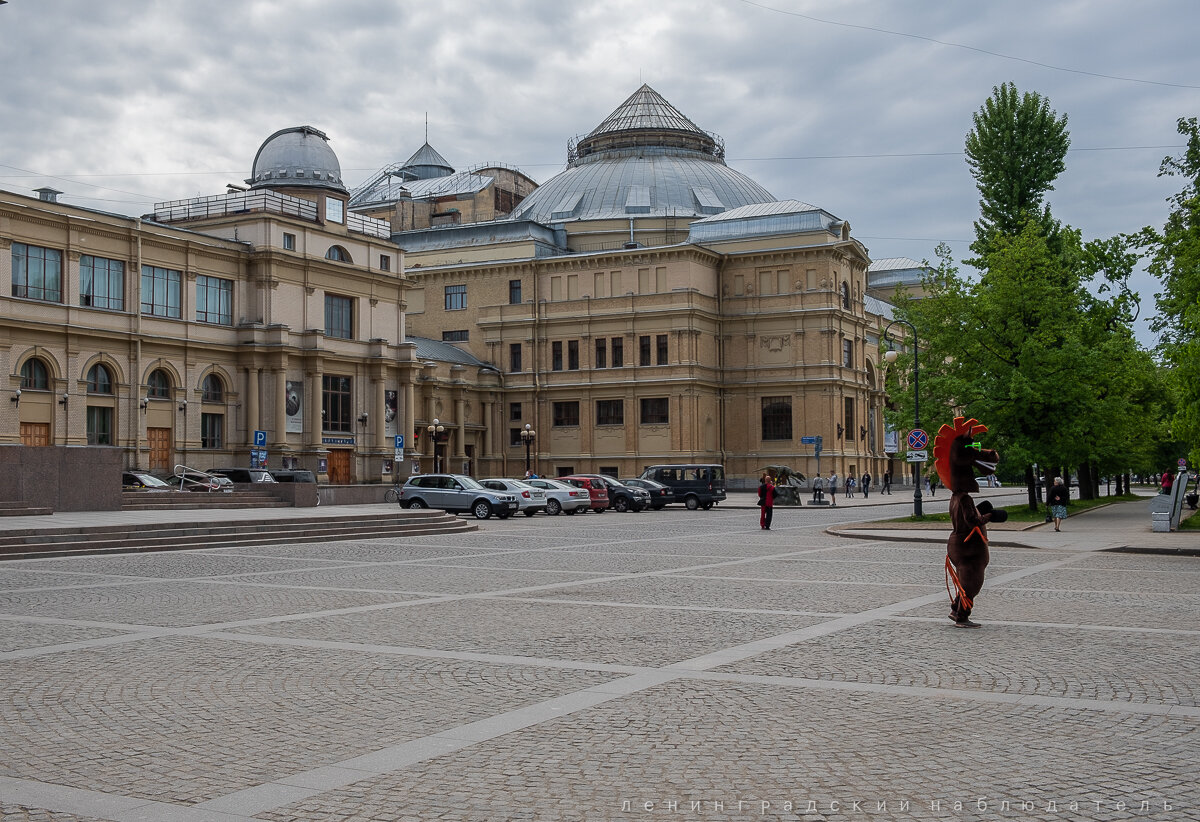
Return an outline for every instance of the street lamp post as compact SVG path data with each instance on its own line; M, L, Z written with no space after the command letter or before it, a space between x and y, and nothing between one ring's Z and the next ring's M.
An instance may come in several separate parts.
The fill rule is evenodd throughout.
M434 473L441 473L441 462L439 452L439 445L443 438L445 429L438 419L434 418L431 423L427 426L427 431L433 444L434 450Z
M521 438L525 446L525 473L526 477L530 476L531 468L531 448L536 436L536 432L528 422L520 432Z
M895 362L899 354L894 348L890 331L893 325L901 323L909 327L912 334L913 356L914 419L914 429L920 429L919 408L919 371L918 340L915 325L905 320L897 319L889 323L884 332L884 338L888 344L888 349L884 355L884 359L890 364ZM922 500L920 470L920 463L913 462L914 493L914 516L918 517L922 516Z

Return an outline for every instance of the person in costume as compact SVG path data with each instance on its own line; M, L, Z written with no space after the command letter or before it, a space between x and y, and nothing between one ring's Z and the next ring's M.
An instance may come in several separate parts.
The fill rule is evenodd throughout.
M980 492L975 473L986 475L994 474L999 457L995 450L984 450L974 437L989 430L973 418L955 417L953 426L943 425L935 437L933 450L937 474L943 485L952 492L949 509L953 529L947 545L946 572L947 589L951 597L950 618L958 628L980 628L979 624L970 620L975 598L982 588L989 557L986 524L990 522L1004 522L1008 512L994 509L990 502L985 500L976 505L970 494Z

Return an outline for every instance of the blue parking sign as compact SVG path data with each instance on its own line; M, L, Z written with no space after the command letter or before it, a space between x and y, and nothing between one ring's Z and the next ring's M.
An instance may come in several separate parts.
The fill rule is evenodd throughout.
M394 450L402 450L404 447L404 435L395 435L394 438Z
M264 430L255 430L253 433L253 443L255 447L264 447L267 442L267 432Z

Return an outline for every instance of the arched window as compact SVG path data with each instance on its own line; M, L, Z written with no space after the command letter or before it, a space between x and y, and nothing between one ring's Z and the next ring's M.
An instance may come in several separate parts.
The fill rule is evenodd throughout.
M31 358L24 363L21 369L21 389L48 390L49 386L48 371L44 362L36 358Z
M96 364L89 371L87 375L87 393L109 395L113 394L112 385L112 378L109 370L104 364Z
M149 376L147 383L147 396L151 398L162 399L168 399L170 395L170 388L171 382L166 372L161 369L155 369Z
M334 245L329 248L325 257L329 260L350 263L352 260L348 252L341 246Z
M844 281L841 286L843 308L847 310L851 309L850 290L848 283Z
M215 374L210 374L204 378L202 385L202 402L211 403L220 403L224 402L224 386L220 377Z

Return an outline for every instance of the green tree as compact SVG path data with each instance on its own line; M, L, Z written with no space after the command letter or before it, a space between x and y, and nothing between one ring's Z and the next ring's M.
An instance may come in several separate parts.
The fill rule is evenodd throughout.
M1178 119L1178 132L1188 140L1182 156L1164 158L1158 176L1180 176L1185 180L1182 190L1168 200L1172 209L1162 230L1144 228L1134 240L1150 250L1148 270L1162 282L1162 289L1157 298L1158 315L1152 320L1152 328L1161 335L1158 350L1168 370L1167 378L1173 392L1174 413L1171 419L1171 433L1175 439L1183 441L1193 465L1200 461L1200 127L1196 117Z
M998 238L1016 236L1030 219L1037 220L1047 237L1054 238L1058 228L1044 202L1045 193L1053 190L1053 182L1065 168L1065 156L1070 144L1066 115L1059 117L1051 108L1047 99L1036 93L1020 94L1011 82L993 88L993 94L973 116L973 129L967 134L965 146L967 162L981 195L979 220L975 222L976 238L971 250L982 259L987 255Z

